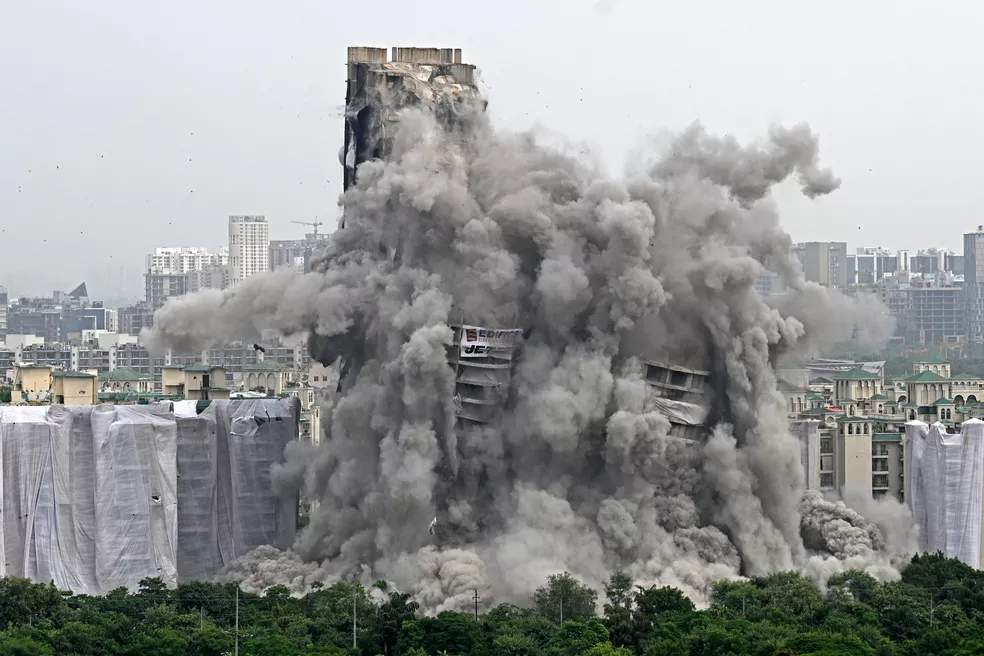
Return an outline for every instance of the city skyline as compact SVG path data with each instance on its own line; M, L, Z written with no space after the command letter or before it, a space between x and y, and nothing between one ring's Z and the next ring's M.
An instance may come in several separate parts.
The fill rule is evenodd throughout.
M1 107L0 202L5 242L34 243L58 267L31 268L34 254L13 253L0 260L0 281L25 293L45 293L79 278L110 294L120 268L143 268L139 258L161 241L217 246L224 242L224 216L250 212L268 216L272 239L300 238L304 232L290 221L320 219L333 228L342 181L337 155L342 145L341 80L346 46L354 42L399 41L411 26L414 40L444 42L448 27L425 21L410 4L385 1L371 30L351 32L325 4L302 0L291 13L215 11L187 20L193 4L132 8L123 19L116 4L98 0L88 3L16 4L0 29L1 65L10 100ZM848 24L824 13L807 23L778 23L781 4L761 1L719 8L709 24L696 5L658 9L623 0L602 11L595 0L566 8L561 19L549 2L535 8L507 0L501 16L454 26L455 40L476 63L494 124L508 130L541 126L546 140L559 133L614 174L644 158L647 138L701 120L711 132L735 134L742 141L764 137L771 122L807 122L820 134L820 155L845 182L829 199L799 200L789 184L775 195L786 231L797 241L836 238L903 248L911 238L898 226L917 225L928 215L946 247L960 248L960 233L978 222L972 154L984 135L972 115L979 100L972 84L973 17L948 26L967 33L944 39L911 38L946 17L944 10L903 3L889 15L867 6L854 9ZM611 48L626 62L673 61L674 67L661 67L659 91L638 83L637 66L611 66L584 49L569 48L567 38L541 32L507 18L517 12L554 24L565 34L586 33L599 48ZM654 40L642 26L699 24L714 50L671 28ZM565 64L548 75L516 76L515 70L562 54ZM616 101L588 86L601 78L620 93ZM775 47L795 48L798 57L776 61ZM946 162L945 173L927 172L921 161ZM509 49L500 47L503 30L517 37ZM264 47L256 47L255 34L264 34ZM897 135L921 135L915 144Z

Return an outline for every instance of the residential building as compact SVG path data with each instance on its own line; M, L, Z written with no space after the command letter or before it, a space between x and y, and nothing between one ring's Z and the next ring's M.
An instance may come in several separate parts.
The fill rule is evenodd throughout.
M165 367L162 376L163 391L165 395L179 396L189 400L209 400L230 399L231 390L226 386L226 371L220 366L199 363L186 366L171 366Z
M145 301L123 308L118 311L119 323L119 331L131 335L139 335L144 328L150 328L153 324L154 309Z
M977 231L964 234L964 280L965 310L964 317L966 326L965 331L968 340L978 344L984 343L984 226L978 226Z
M848 283L848 255L846 242L807 242L794 246L794 252L800 260L806 280L830 287L846 287Z
M228 264L217 264L198 271L193 271L188 274L188 286L189 294L204 289L224 289L228 287L230 283L230 268Z
M230 284L235 285L253 275L270 270L269 248L270 250L269 227L265 216L255 215L229 216L229 250Z
M156 269L152 269L145 273L145 301L150 308L155 311L164 306L169 299L187 294L189 290L189 274Z
M53 403L70 406L89 405L94 405L98 403L98 375L88 372L55 370L51 372L51 390Z
M197 247L163 247L146 256L146 271L156 270L184 274L202 270L215 265L219 266L228 264L229 256L229 249L225 247L220 248L218 252L211 252L207 248Z
M227 247L221 247L217 253L201 247L161 247L146 256L145 291L145 301L152 311L158 309L171 298L196 291L202 287L212 287L213 276L218 272L218 279L221 280L223 269L228 266L229 252ZM203 285L203 279L209 283Z
M289 268L304 270L311 254L311 246L307 240L270 240L269 255L270 259L269 266L270 270Z
M0 286L0 341L4 338L8 331L8 323L9 299L7 290L4 286Z
M832 379L822 377L814 378L806 390L780 380L780 391L784 392L794 434L800 437L805 452L803 458L807 471L807 483L823 491L838 491L868 489L873 496L891 495L901 497L903 493L902 454L902 431L906 418L903 408L887 395L881 370L858 367L835 374ZM801 423L812 418L819 423L819 439L807 441ZM829 402L824 393L830 394Z

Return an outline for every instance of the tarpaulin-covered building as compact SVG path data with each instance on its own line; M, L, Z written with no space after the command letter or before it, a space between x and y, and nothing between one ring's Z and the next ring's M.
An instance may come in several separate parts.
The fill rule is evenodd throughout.
M282 459L285 445L298 437L299 401L293 398L161 403L145 405L51 406L0 407L0 543L3 555L0 574L25 577L83 594L105 594L116 587L136 588L141 579L159 576L170 586L181 580L210 579L221 567L260 545L291 546L296 532L297 499L281 499L272 492L270 466Z
M948 557L956 558L973 567L982 568L981 538L984 485L984 421L972 419L962 423L960 433L950 434L942 423L927 424L919 421L911 421L906 424L905 456L905 497L920 534L920 550L931 552L941 551Z

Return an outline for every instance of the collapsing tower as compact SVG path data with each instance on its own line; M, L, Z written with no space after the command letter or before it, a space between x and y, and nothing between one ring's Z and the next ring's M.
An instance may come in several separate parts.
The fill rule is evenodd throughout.
M515 348L522 336L520 329L491 329L475 326L451 324L454 336L452 345L448 347L448 362L455 372L455 385L454 402L457 426L465 427L493 423L497 418L508 396Z
M386 48L348 47L344 145L339 156L344 175L343 186L344 191L356 183L358 166L367 161L386 158L389 151L389 142L399 110L409 106L429 107L442 121L453 122L460 102L480 99L475 82L475 66L463 63L461 49L441 48L394 47L389 58Z

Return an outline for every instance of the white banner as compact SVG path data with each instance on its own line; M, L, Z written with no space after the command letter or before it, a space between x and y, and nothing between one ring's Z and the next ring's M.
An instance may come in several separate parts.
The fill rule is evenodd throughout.
M487 357L498 352L510 353L514 348L522 333L521 329L490 329L482 327L463 325L460 343L460 356L466 358L474 358Z

